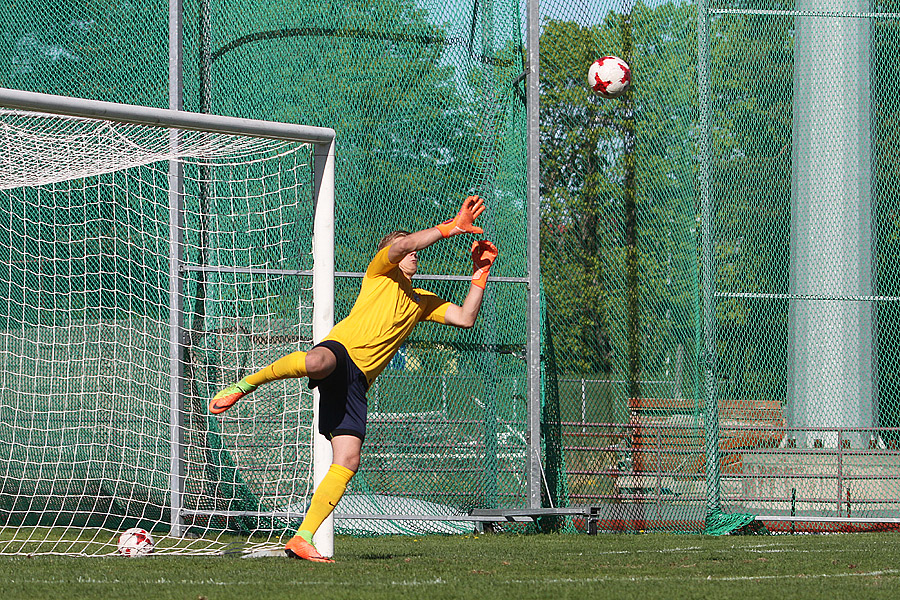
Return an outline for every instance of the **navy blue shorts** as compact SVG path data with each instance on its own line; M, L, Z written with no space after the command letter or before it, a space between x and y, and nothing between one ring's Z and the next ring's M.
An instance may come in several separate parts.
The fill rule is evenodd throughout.
M327 340L315 345L329 349L337 358L337 365L333 372L324 379L309 379L309 389L318 388L320 393L319 410L319 432L329 440L338 435L352 435L364 441L366 431L368 382L366 377L351 359L345 347L337 341Z

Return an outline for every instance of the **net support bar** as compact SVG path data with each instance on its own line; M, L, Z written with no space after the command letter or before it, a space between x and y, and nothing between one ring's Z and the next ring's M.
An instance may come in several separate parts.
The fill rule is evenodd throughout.
M169 333L170 466L170 535L180 537L183 532L183 522L180 511L183 505L184 474L183 457L184 453L182 436L184 420L181 404L183 396L183 365L181 359L183 342L180 338L183 330L183 312L181 306L183 279L179 270L183 260L183 202L184 174L182 162L170 159L168 179L169 221L170 228L169 283ZM180 111L183 107L183 43L182 0L169 0L169 110ZM177 156L179 152L180 133L176 128L169 131L170 149L173 156Z
M715 375L716 349L715 316L715 270L713 244L713 200L711 195L710 119L710 75L709 0L700 0L697 14L698 24L698 85L699 107L699 161L700 167L699 184L701 219L701 242L702 246L701 275L702 355L702 394L703 399L706 490L707 495L706 510L707 518L720 511L719 443L718 438L718 405Z
M541 507L541 434L540 430L541 408L541 373L540 250L539 125L539 46L540 24L539 0L528 0L527 11L527 49L528 53L527 122L528 232L528 259L529 294L528 311L529 334L528 343L528 374L527 439L528 443L527 482L528 507L533 508Z
M169 378L170 414L170 535L181 536L183 532L180 511L182 507L183 475L183 450L182 437L184 412L182 408L183 388L183 368L182 353L184 345L183 334L182 286L183 280L179 268L182 262L183 244L182 236L183 228L183 166L180 161L170 160L169 165L168 183L169 187L169 250ZM178 148L178 131L172 130L171 135L173 148Z

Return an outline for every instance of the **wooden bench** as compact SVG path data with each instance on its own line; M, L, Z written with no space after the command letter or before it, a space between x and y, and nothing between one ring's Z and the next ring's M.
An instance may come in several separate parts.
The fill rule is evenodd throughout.
M703 472L705 463L705 433L702 414L702 405L698 408L694 399L633 398L629 400L630 422L631 427L634 471L659 472L670 474ZM779 446L784 436L785 423L782 403L778 401L754 400L721 400L719 404L719 445L722 473L740 473L743 467L741 450Z
M600 517L601 507L589 506L579 507L534 508L516 509L482 509L474 508L469 511L469 515L473 520L481 522L485 533L494 532L496 523L501 522L533 523L542 518L559 516L564 517L566 516L587 521L589 534L597 534L597 522Z

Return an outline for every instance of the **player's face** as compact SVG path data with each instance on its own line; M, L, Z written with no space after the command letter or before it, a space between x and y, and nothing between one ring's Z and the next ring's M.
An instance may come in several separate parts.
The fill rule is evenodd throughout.
M412 277L417 271L418 256L416 252L411 252L402 259L399 265L400 269L409 277Z

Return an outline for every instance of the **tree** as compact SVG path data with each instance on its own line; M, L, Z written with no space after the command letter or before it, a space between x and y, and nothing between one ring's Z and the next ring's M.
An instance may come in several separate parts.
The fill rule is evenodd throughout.
M621 15L611 13L602 24L586 28L570 22L548 22L542 36L542 196L543 278L557 325L558 359L562 372L586 376L629 376L629 325L626 320L630 292L639 294L640 378L662 378L681 345L689 358L695 335L696 249L690 129L693 123L692 88L679 73L691 72L693 33L690 6L667 4L652 8L640 3L632 11L634 87L631 114L622 112L620 103L589 96L583 73L599 51L620 47L623 33ZM638 271L637 283L627 281L626 196L627 160L632 160ZM634 147L627 151L628 119L633 121Z
M743 15L715 20L711 29L711 153L716 269L715 290L719 293L788 293L791 181L791 142L793 61L791 21L752 15ZM787 314L788 304L724 296L716 302L717 376L722 382L720 393L727 397L786 398ZM767 78L759 78L759 64L766 65Z
M4 14L9 16L0 21L0 75L5 87L77 97L162 107L168 107L168 27L167 4L160 0L137 0L115 3L92 0L14 0L5 4Z

